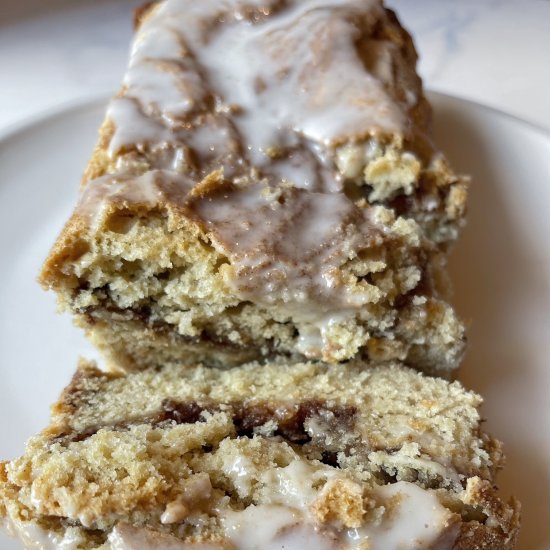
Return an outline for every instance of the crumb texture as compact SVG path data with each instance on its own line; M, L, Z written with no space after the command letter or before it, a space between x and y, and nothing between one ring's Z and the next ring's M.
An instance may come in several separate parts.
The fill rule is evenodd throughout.
M465 329L447 300L446 251L462 224L467 181L454 174L430 138L428 106L415 70L416 54L412 41L394 16L376 0L347 0L335 7L321 0L200 2L165 0L142 12L123 87L110 104L97 146L85 175L79 202L44 266L40 281L57 292L62 307L71 310L112 364L128 369L160 365L167 361L208 361L216 365L277 356L292 356L338 363L357 357L381 362L398 360L422 370L448 376L461 360Z
M362 548L367 541L376 549L418 548L419 541L427 548L478 548L476 540L498 541L502 548L513 548L519 515L517 503L500 501L493 486L494 473L502 460L499 444L481 431L478 410L480 398L457 384L425 376L401 366L369 368L353 364L335 368L324 364L280 362L272 365L249 364L227 370L198 367L183 370L178 366L148 369L126 375L100 372L92 364L83 364L52 410L51 426L30 440L24 455L2 466L0 481L0 510L11 529L30 545L42 540L55 541L55 549L72 539L75 548L145 548L219 548L244 549L278 547L298 548L307 539L310 548Z

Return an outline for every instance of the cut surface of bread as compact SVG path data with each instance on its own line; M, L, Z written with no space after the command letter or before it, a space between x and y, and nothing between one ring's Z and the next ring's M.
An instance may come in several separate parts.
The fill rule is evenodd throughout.
M412 41L394 16L379 1L348 0L335 4L319 0L208 1L164 0L142 11L122 89L110 103L95 151L86 170L79 203L43 266L41 282L58 293L61 306L71 311L114 366L131 369L187 360L226 364L281 355L338 363L355 357L378 361L401 361L426 371L447 375L459 364L464 344L464 327L447 300L446 251L463 221L467 181L454 174L431 140L428 105L415 69L416 55Z
M502 463L500 444L481 430L479 413L480 397L460 386L398 365L368 368L350 363L338 367L317 363L280 362L269 364L251 363L228 370L170 365L123 374L105 373L84 362L53 409L50 427L29 441L25 455L0 466L0 513L9 529L29 547L115 550L218 549L354 549L385 550L514 548L519 524L519 505L513 500L505 504L494 486L495 473Z

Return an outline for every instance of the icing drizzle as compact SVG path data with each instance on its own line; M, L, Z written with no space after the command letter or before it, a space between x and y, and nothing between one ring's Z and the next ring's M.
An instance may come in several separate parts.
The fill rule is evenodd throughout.
M387 16L378 0L348 0L342 3L331 0L201 0L168 0L159 4L142 24L134 44L122 94L111 102L108 114L116 129L108 147L112 156L131 147L146 150L149 163L156 168L167 168L164 158L157 158L152 149L157 143L170 143L186 157L186 171L202 177L222 165L227 176L241 175L291 181L294 185L318 190L336 191L341 189L341 178L333 163L335 146L386 133L403 135L409 130L407 113L419 101L415 92L398 93L399 84L392 73L395 57L399 57L392 42L372 36Z

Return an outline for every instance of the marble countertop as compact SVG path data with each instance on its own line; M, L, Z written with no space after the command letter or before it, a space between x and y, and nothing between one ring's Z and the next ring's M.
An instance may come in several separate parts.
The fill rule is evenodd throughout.
M550 0L387 0L389 5L397 10L404 25L413 33L420 55L419 69L427 88L470 99L505 111L550 129L550 102L547 98L550 85ZM118 87L125 66L131 31L131 9L144 0L50 0L46 3L38 0L24 0L3 6L0 22L0 131L43 111L69 103L109 95Z

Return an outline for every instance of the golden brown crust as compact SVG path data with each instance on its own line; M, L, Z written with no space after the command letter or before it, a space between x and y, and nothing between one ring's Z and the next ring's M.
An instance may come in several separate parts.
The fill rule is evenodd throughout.
M133 25L135 32L143 22L148 16L158 2L158 0L154 0L152 1L148 1L134 9Z
M508 526L507 531L502 531L498 529L492 528L474 521L461 524L459 536L453 547L453 550L512 550L516 548L520 529L520 507L517 501L510 501L508 505L511 512L513 512L513 519Z
M517 500L513 497L507 504L496 496L496 488L487 480L473 478L468 481L463 499L464 503L477 507L486 517L490 518L490 529L485 525L479 525L474 521L470 529L461 534L460 540L468 541L471 536L475 539L480 548L514 548L519 534L521 506ZM460 544L457 548L461 550Z
M113 122L106 117L98 131L98 140L95 146L90 159L85 168L82 180L82 187L88 182L104 175L109 172L109 168L112 167L113 162L108 153L108 145L112 138L115 128Z

